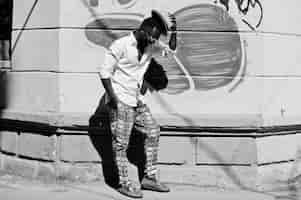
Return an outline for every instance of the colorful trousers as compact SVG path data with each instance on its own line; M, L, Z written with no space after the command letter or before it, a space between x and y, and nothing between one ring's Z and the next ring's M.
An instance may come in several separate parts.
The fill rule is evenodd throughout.
M125 104L119 101L117 110L115 109L110 109L109 116L110 114L110 124L112 135L112 141L113 151L115 154L116 162L118 169L120 184L128 183L128 164L127 153L126 153L129 143L130 136L133 128L145 136L144 147L144 152L146 156L145 168L144 175L152 176L156 174L157 170L156 166L157 162L159 141L160 132L160 128L152 116L149 109L146 104L136 107L132 107Z

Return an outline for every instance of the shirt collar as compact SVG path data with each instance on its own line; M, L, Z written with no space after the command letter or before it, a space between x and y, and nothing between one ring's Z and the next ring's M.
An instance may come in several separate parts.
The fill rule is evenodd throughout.
M137 40L135 36L134 37L134 32L131 32L129 36L130 41L131 45L136 46L137 44Z

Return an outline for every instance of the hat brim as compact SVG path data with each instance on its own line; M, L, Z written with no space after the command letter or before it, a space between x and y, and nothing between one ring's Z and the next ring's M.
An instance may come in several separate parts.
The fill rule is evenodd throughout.
M163 35L167 35L168 29L168 24L164 17L157 11L156 10L152 10L151 13L151 17L155 19L161 26L163 28L162 33Z

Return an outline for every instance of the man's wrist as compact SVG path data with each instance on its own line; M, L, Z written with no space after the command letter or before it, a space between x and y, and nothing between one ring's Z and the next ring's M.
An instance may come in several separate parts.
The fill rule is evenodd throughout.
M118 101L117 100L117 96L115 94L109 93L111 94L108 94L110 100Z

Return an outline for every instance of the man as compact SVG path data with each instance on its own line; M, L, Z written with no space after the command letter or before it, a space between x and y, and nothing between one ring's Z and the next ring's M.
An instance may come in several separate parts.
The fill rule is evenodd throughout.
M145 135L144 147L144 151L146 158L143 175L141 182L141 189L151 190L161 192L169 192L169 188L165 185L159 182L157 178L157 169L156 167L160 132L160 128L152 116L148 107L142 102L140 98L145 91L146 81L142 81L154 54L159 51L162 52L173 52L176 48L176 22L174 16L170 15L172 24L171 28L172 32L170 37L169 46L162 43L159 39L161 34L167 35L168 29L167 24L160 14L152 10L152 16L144 20L138 29L128 35L113 42L106 54L104 64L100 69L99 74L106 93L103 100L108 107L110 128L112 135L112 144L115 161L118 169L119 181L119 186L117 190L124 195L135 198L142 198L142 193L140 189L135 187L129 179L127 169L128 161L126 152L128 147L130 135L133 129L137 130L140 133Z

